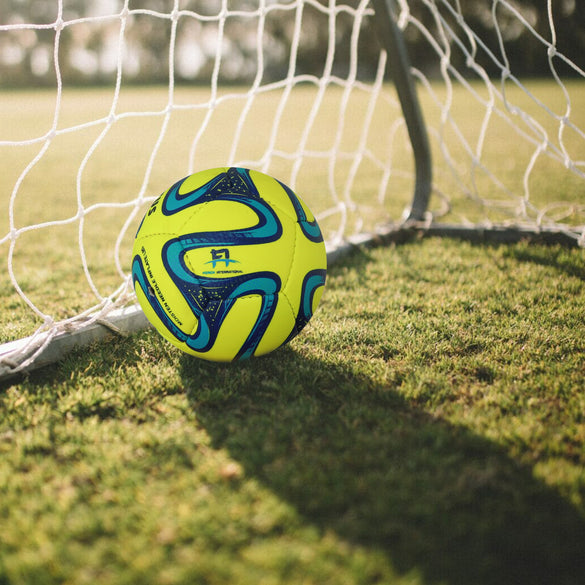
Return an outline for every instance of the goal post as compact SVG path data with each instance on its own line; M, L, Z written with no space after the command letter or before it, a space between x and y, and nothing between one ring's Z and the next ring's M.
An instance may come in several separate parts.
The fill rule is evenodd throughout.
M522 0L237 0L87 0L80 2L33 0L6 4L0 20L0 378L56 361L69 349L112 333L138 330L148 324L136 306L129 275L132 238L149 203L176 180L201 169L230 165L250 167L276 176L300 194L317 214L332 262L355 244L408 237L412 233L513 241L529 237L585 247L585 71L581 3L572 0L533 2Z
M374 20L381 46L385 49L388 56L391 76L400 102L412 149L414 160L415 181L411 204L404 210L403 219L407 222L420 222L424 220L428 205L432 187L432 164L430 148L426 129L410 67L410 62L404 40L396 22L394 0L372 0L376 16Z
M530 238L538 241L585 247L585 209L583 196L585 120L580 113L584 78L583 40L574 36L575 30L582 30L583 10L577 3L546 0L539 3L516 1L485 0L470 5L459 0L425 0L421 4L399 0L399 27L414 37L424 37L435 56L435 71L433 76L413 64L410 70L421 91L433 104L425 113L436 121L429 129L435 149L433 192L435 204L443 202L443 210L430 205L426 233L507 242ZM466 115L465 109L474 111L472 116Z

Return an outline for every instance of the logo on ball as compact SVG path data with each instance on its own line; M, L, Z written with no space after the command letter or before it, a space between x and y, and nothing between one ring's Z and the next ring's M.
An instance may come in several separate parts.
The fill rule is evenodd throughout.
M226 248L218 250L212 249L211 252L211 260L206 263L208 264L212 263L212 268L216 268L217 263L221 262L225 262L225 267L228 267L230 263L237 263L238 261L230 258L229 254L229 250Z

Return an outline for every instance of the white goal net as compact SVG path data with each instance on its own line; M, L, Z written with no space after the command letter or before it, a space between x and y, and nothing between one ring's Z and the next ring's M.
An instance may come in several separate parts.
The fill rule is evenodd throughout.
M133 235L149 203L178 179L202 169L230 165L253 168L274 175L300 194L318 216L330 253L365 238L376 238L412 225L432 231L440 224L481 231L495 229L557 234L585 246L585 86L582 6L575 0L536 2L516 0L424 0L420 1L332 0L0 0L0 377L58 358L70 345L100 337L104 330L124 330L144 326L128 278ZM432 158L429 206L419 218L410 216L416 173L409 132L390 73L397 66L383 39L374 34L382 5L390 5L411 57L408 69L416 83Z

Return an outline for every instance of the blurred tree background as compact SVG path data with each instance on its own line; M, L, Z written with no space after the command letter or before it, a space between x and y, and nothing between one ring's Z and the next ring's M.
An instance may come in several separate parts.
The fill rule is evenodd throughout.
M128 6L130 13L126 19L121 18L124 2L120 0L64 0L60 16L58 2L49 0L0 0L0 87L54 85L56 81L55 62L65 84L111 84L120 65L126 83L167 83L169 75L169 48L171 44L173 0L131 0ZM222 0L182 0L179 4L180 16L177 22L173 56L174 73L176 82L209 83L220 54L219 81L233 83L248 81L256 75L259 56L264 62L263 83L278 78L291 68L288 46L295 33L297 6L295 0L285 0L280 4L269 0L261 42L257 40L258 20L251 15L258 10L258 0L228 0L227 7L239 13L228 18L222 30L218 17L222 9ZM464 74L473 72L466 65L466 51L474 52L477 61L491 75L500 75L498 64L507 62L514 75L539 77L550 74L547 48L538 37L553 43L547 0L509 0L505 3L491 0L449 0L438 4L447 24L462 40L465 50L448 36L440 37L440 28L427 0L402 0L397 4L437 38L442 50L450 49L452 63ZM358 73L363 79L373 76L379 46L367 18L357 24L348 12L341 10L334 15L336 50L332 73L346 76L350 65L350 44L354 27L359 27ZM315 2L304 6L299 48L293 65L296 73L321 75L328 51L330 15ZM551 0L557 51L585 69L585 2L580 0ZM440 61L419 27L412 23L404 29L413 65L431 76L438 73ZM476 46L472 37L461 29L455 14L448 7L459 8L470 28L485 44ZM553 61L561 73L570 75L575 72L557 56ZM348 7L359 6L359 0L341 0ZM328 0L319 0L325 8ZM60 18L64 25L55 27Z

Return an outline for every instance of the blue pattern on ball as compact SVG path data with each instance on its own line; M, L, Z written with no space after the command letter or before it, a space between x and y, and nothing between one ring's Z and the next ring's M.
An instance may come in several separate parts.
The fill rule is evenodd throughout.
M258 294L261 299L261 307L255 323L235 359L245 359L251 356L258 345L275 311L277 295L281 287L280 276L271 272L266 272L215 279L194 274L187 266L184 259L189 251L203 247L216 246L220 247L267 243L278 240L282 234L282 225L274 211L260 196L246 169L231 168L224 174L217 176L203 186L186 193L178 194L186 179L179 181L169 189L162 202L162 212L167 215L213 200L233 201L246 205L255 212L259 222L252 227L228 231L189 233L170 240L163 246L162 257L165 268L189 305L198 322L197 330L189 334L180 330L165 311L156 295L149 294L149 286L141 259L138 255L134 260L132 273L135 284L139 285L159 318L172 335L195 351L204 353L213 347L225 318L238 297Z
M256 214L258 220L255 226L227 231L209 231L189 233L172 238L163 245L162 259L165 269L183 296L197 320L196 331L183 332L165 309L163 294L152 289L147 274L152 275L140 256L135 256L132 267L134 286L140 288L159 319L171 334L195 352L204 353L211 349L228 314L238 298L258 294L261 304L259 313L249 334L233 360L244 359L252 356L274 314L282 284L279 275L273 272L262 271L251 274L240 274L219 279L196 274L186 265L185 256L189 251L211 246L225 248L233 246L270 243L279 239L283 232L282 224L272 207L262 198L247 169L233 167L215 176L205 184L185 193L179 192L189 177L176 182L161 198L161 212L168 216L189 208L216 200L231 201L246 205ZM305 275L302 286L300 305L293 329L286 341L295 337L311 318L315 291L325 284L326 270L312 270ZM304 209L295 194L285 184L279 183L291 201L301 231L312 242L322 242L323 238L316 221L309 221Z

